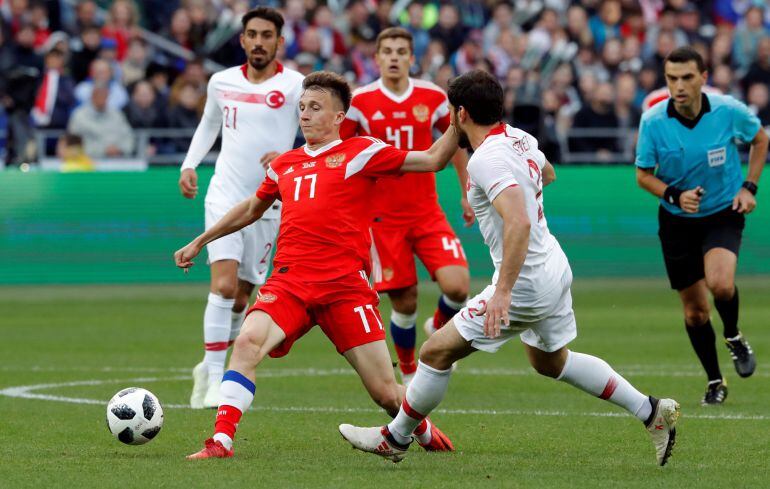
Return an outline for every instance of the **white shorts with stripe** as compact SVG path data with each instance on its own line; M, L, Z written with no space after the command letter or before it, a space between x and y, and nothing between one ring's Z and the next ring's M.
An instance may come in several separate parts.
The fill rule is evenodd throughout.
M510 325L503 328L499 337L491 339L484 335L484 324L485 316L476 314L495 292L495 285L489 285L479 294L469 300L467 305L451 320L462 337L471 343L474 348L493 353L509 340L518 335L524 343L545 352L553 352L563 347L577 337L576 321L572 307L571 289L572 275L571 268L567 265L560 280L552 289L528 303L517 303L514 299L509 310Z
M236 232L213 241L207 245L208 263L224 260L234 260L239 263L238 272L238 278L252 284L261 285L265 283L274 250L276 237L279 229L280 219L261 219L250 225ZM206 201L205 206L205 228L208 229L224 216L229 209L223 206Z

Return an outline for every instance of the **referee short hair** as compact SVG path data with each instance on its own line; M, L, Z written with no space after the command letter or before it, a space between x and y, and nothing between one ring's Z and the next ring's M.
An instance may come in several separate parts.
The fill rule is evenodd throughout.
M663 64L670 62L675 63L686 63L693 60L696 64L699 72L702 73L707 70L705 63L701 55L691 46L682 46L671 51L666 57Z
M474 123L481 125L491 125L501 121L504 113L504 95L502 87L496 78L485 71L476 69L466 73L450 81L447 94L449 101L457 111L462 106L468 112Z

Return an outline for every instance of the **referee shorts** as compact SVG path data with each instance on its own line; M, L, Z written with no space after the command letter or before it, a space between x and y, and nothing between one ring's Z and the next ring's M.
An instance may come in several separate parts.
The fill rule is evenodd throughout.
M683 217L672 214L660 206L659 211L659 235L665 264L671 288L677 290L683 290L705 277L704 268L704 255L713 248L724 248L738 255L745 223L745 215L732 210L731 206L708 216L698 217Z

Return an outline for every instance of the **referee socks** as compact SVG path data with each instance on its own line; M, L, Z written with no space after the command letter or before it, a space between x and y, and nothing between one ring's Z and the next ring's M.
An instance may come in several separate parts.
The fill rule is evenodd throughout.
M739 301L738 290L735 286L733 297L727 300L720 300L715 297L714 300L714 304L722 320L724 327L723 333L725 338L733 338L739 335L738 322Z
M707 375L709 381L722 380L722 375L719 366L716 345L716 337L710 319L701 326L690 326L685 324L687 333L690 339L692 345Z

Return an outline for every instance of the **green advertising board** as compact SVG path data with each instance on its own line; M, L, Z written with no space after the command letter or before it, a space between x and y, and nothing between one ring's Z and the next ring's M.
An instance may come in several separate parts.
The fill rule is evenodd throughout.
M0 284L49 283L125 283L191 281L208 281L206 266L195 267L187 277L173 266L172 253L203 230L203 195L192 201L182 198L177 189L178 168L160 168L138 173L63 173L0 171ZM576 276L664 276L664 271L657 238L656 200L636 187L633 167L557 167L558 180L544 191L545 212L550 228L568 255ZM491 260L476 226L463 228L459 203L459 183L450 168L437 176L441 203L464 245L473 277L483 279L491 275ZM748 219L740 260L740 272L747 274L770 274L770 202L764 202L760 192L758 208ZM213 171L210 167L200 169L200 185L204 190Z

